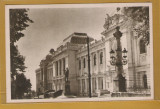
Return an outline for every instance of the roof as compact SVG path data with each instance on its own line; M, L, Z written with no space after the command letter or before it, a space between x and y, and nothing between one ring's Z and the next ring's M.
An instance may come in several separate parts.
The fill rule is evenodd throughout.
M86 38L88 36L87 33L83 33L75 32L73 33L63 40L63 41L58 47L62 46L63 44L63 46L68 42L72 43L72 39L76 37L79 38ZM89 38L92 39L94 38Z

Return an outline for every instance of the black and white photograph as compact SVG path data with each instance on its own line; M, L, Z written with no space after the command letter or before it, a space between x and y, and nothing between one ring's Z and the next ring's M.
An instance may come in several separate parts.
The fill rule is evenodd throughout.
M154 73L153 66L153 50L152 3L100 3L98 4L61 4L27 5L7 5L5 6L6 54L6 99L8 103L33 102L67 102L90 101L137 100L153 100L154 96L154 81L153 77Z

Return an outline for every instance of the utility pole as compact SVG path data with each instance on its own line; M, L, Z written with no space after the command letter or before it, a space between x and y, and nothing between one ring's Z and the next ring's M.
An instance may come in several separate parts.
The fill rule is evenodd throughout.
M92 97L91 94L91 79L90 66L90 57L89 44L89 37L87 35L87 44L88 56L88 73L89 85L89 97L91 98Z

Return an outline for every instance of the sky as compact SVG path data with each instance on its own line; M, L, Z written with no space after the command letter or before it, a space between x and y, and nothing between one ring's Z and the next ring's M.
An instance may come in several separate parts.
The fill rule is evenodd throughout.
M29 25L23 33L26 35L17 42L18 48L21 54L21 55L25 56L25 64L27 68L25 73L26 77L30 79L31 81L32 86L32 90L36 90L36 77L35 70L39 68L40 61L45 58L51 48L56 49L60 44L63 40L65 38L72 34L74 32L81 32L89 34L87 35L96 39L98 39L102 37L101 32L104 31L103 24L104 26L106 14L113 15L116 10L116 7L108 7L110 8L104 7L101 7L97 8L49 8L29 9L28 14L30 19L34 21L34 23L29 24Z

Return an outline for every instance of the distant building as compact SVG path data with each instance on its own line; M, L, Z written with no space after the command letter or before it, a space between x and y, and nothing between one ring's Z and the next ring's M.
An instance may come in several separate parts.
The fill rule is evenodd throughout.
M117 44L113 35L117 26L120 26L120 30L123 34L121 38L122 48L126 48L128 52L127 55L128 64L123 66L124 71L123 75L126 80L126 92L140 91L149 90L151 85L150 78L151 73L150 68L150 45L146 45L142 39L142 37L138 37L133 30L132 25L132 20L126 19L123 15L118 17L118 24L117 21L117 15L110 17L108 15L104 25L105 30L101 34L104 36L99 40L92 41L90 44L90 56L91 78L91 86L92 96L97 96L97 92L100 91L118 92L117 86L115 82L117 74L115 66L110 65L110 53L111 49L116 50L116 46ZM44 92L48 90L56 90L54 91L62 90L66 93L66 84L69 84L70 93L75 95L82 96L88 96L89 91L88 78L88 65L87 48L85 44L73 44L71 41L72 37L76 36L81 37L85 35L85 33L77 33L75 32L65 39L63 41L61 45L52 53L47 55L45 59L41 61L40 66L36 71L37 91ZM67 67L69 70L69 80L67 83L65 80L65 70Z
M38 94L43 93L44 92L43 88L44 90L43 85L43 79L42 75L44 74L41 73L41 69L40 68L36 70L36 90Z

